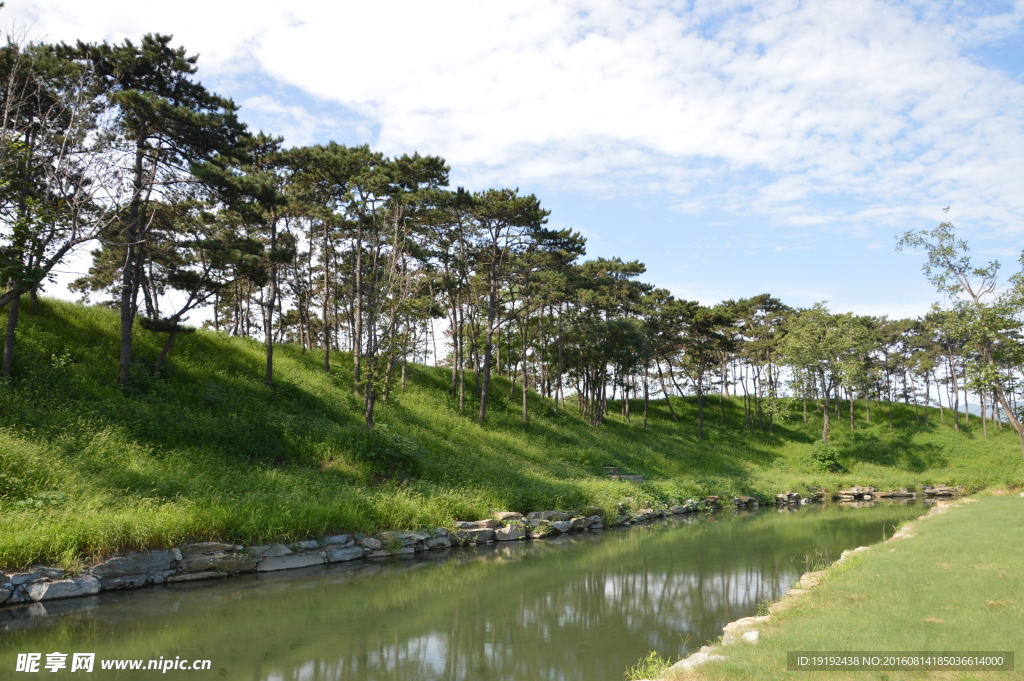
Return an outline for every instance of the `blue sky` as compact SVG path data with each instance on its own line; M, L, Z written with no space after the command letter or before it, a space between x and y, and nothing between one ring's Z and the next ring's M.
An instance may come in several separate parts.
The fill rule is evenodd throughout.
M172 33L189 51L200 54L200 78L212 89L235 100L250 127L284 135L288 143L368 143L389 154L417 151L444 156L452 166L452 183L475 189L507 185L538 194L554 226L574 228L589 238L589 255L641 260L648 265L647 281L705 303L769 292L798 307L827 299L833 309L895 316L920 315L936 297L920 273L920 255L893 253L895 237L906 229L930 228L948 214L981 259L998 258L1014 270L1024 242L1024 2L831 2L696 0L692 2L304 2L190 0L148 5L128 1L9 0L1 15L8 26L48 40L121 40L152 32Z

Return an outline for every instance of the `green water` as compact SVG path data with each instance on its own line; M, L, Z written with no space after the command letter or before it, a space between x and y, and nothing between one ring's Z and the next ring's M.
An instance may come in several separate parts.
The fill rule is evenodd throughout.
M920 507L888 505L871 508L809 508L670 520L646 526L439 553L359 567L350 564L119 593L0 610L0 678L34 678L14 671L17 653L52 653L95 652L97 660L92 674L64 670L53 673L41 668L41 678L126 679L169 678L262 681L542 681L621 681L625 670L652 649L675 659L718 637L727 622L756 613L759 601L777 596L805 570L806 556L832 562L845 549L880 541L904 520L921 515ZM101 659L155 659L162 658L211 659L210 671L103 671Z

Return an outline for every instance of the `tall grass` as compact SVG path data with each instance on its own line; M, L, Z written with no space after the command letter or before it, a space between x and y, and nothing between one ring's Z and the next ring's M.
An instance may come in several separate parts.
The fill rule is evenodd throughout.
M770 496L782 490L867 484L890 487L938 483L982 485L1021 481L1024 471L1008 430L983 440L978 427L956 433L931 413L931 425L916 422L913 406L895 405L896 429L863 423L863 405L858 405L859 430L834 429L836 455L845 472L827 473L809 455L821 421L803 423L798 404L786 405L773 435L743 429L741 403L728 399L709 413L705 440L696 440L695 405L688 398L674 401L681 422L672 422L663 401L652 402L649 430L614 414L597 430L580 419L571 405L555 414L551 401L530 394L531 421L521 422L518 394L509 399L509 382L497 377L487 423L478 424L472 400L463 413L447 393L447 369L410 365L408 387L380 406L374 433L362 428L360 403L352 391L351 356L335 353L332 374L323 373L320 358L287 345L276 351L276 387L262 384L262 346L254 341L201 331L180 338L161 377L148 375L163 339L138 328L131 387L117 387L118 319L112 310L43 299L38 310L22 314L13 378L0 386L0 509L5 531L0 537L0 567L61 560L67 566L121 549L168 546L188 540L223 538L241 542L287 541L330 532L432 527L502 509L582 508L593 504L612 515L620 502L636 507L713 494ZM610 480L601 467L611 464L649 479L640 485Z

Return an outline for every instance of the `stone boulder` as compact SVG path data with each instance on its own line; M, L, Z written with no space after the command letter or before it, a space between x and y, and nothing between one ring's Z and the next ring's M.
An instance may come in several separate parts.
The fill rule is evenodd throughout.
M326 551L326 562L331 563L346 562L362 558L364 554L364 548L355 546L350 546L346 547L338 548Z
M768 621L770 618L769 614L764 616L748 617L727 624L723 629L723 634L722 645L732 645L742 640L743 635L756 629L758 625Z
M560 521L552 521L549 526L553 529L560 533L567 533L571 531L573 526L569 520L562 520Z
M179 565L179 569L184 572L222 571L227 572L244 572L253 570L256 566L256 562L247 556L223 553L209 555L203 554L188 556L183 559ZM266 560L276 560L268 557Z
M455 536L462 543L480 543L488 541L493 541L495 537L495 532L493 529L481 528L475 529L460 529Z
M228 544L216 542L201 542L184 546L181 550L182 554L186 556L198 554L212 554L222 552L235 550L234 544Z
M502 526L502 523L498 520L493 518L474 521L456 521L455 526L459 529L463 530L484 529L495 529Z
M284 545L279 543L274 544L248 547L247 552L254 557L278 557L288 555L292 553L291 549Z
M354 543L354 539L351 535L345 534L328 537L323 539L323 543L329 545L340 545L349 546Z
M495 530L495 539L498 541L511 541L525 539L526 535L526 530L524 526L520 524L510 524Z
M93 575L103 580L111 580L133 575L156 572L171 569L175 559L172 551L155 551L147 553L135 553L124 556L115 556L93 567L90 571Z
M521 513L508 511L501 511L493 514L495 519L496 519L502 523L508 523L518 521L523 521L524 517Z
M39 582L28 584L25 588L27 597L33 601L39 601L82 596L95 594L100 591L100 583L98 579L92 576L48 582Z
M451 547L452 542L449 536L442 536L440 537L435 537L425 540L424 545L429 550L443 549Z
M257 572L267 572L323 565L325 561L325 557L319 553L311 554L295 554L277 557L268 557L263 559L256 567Z

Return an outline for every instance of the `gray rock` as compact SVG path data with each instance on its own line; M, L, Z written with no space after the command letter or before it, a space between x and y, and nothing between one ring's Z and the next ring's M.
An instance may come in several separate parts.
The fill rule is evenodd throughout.
M550 523L550 521L541 519L531 518L525 519L525 524L529 526L534 528L539 527L542 525L546 525Z
M163 583L165 579L162 572L154 574L137 574L129 576L109 579L102 579L100 583L101 591L106 591L130 589L138 588L152 584Z
M748 643L757 643L759 639L759 631L754 630L746 633L741 636L742 640Z
M588 517L589 525L592 528L597 525L601 525L603 527L604 522L602 516L594 514Z
M15 586L28 583L34 582L42 578L42 573L39 571L30 571L32 572L17 573L10 575L10 583Z
M100 581L92 576L78 578L49 582L38 582L27 585L26 594L32 601L38 601L81 596L94 594L100 591Z
M692 510L689 506L683 505L676 505L669 508L670 512L677 515L681 514L685 514L691 512Z
M542 520L546 519L544 516L544 512L535 511L527 514L526 517L527 520Z
M290 547L294 550L307 550L319 548L319 542L312 540L307 540L292 544Z
M440 537L436 537L429 539L424 542L426 548L432 550L449 548L452 544L451 539L447 536Z
M436 538L441 537L446 537L450 535L448 529L442 527L436 529L431 532L432 536Z
M181 561L182 559L182 554L179 548L175 547L175 548L171 549L175 561Z
M256 562L244 555L226 554L219 554L209 555L201 554L186 557L179 566L183 572L200 572L218 570L228 572L243 572L253 570L256 566ZM265 557L264 561L271 559Z
M493 518L474 521L456 521L455 526L460 529L466 530L477 529L494 529L502 526L502 523Z
M653 509L647 508L649 509L642 509L635 514L633 520L637 522L642 522L653 519L659 517L659 513Z
M182 553L186 556L201 554L210 554L234 550L234 545L216 542L201 542L187 545L182 548Z
M406 546L399 548L392 551L390 553L395 556L402 556L413 555L415 552L415 548L412 546Z
M0 572L0 585L8 583L10 580L10 578L6 573Z
M213 571L206 572L178 574L170 576L166 578L166 583L174 583L196 581L227 577L226 573Z
M292 553L291 549L284 545L279 543L274 544L248 547L248 553L253 556L258 557L278 557L288 555Z
M347 534L342 534L329 537L323 539L322 543L330 545L343 545L348 546L354 543L354 540L352 536Z
M567 520L563 520L559 521L553 521L550 523L550 527L559 532L564 533L570 532L572 529L572 523Z
M383 549L379 549L370 552L367 557L370 558L383 558L392 556L391 552Z
M380 550L383 546L383 543L378 539L370 537L363 537L365 538L358 539L357 543L361 546L369 549L372 551Z
M507 523L515 521L520 521L524 520L522 513L507 511L501 511L493 514L496 519L503 523Z
M496 541L511 541L525 539L526 535L526 531L524 526L519 524L510 524L498 529L494 531Z
M318 554L292 554L292 555L276 557L268 557L263 559L256 568L257 572L267 572L306 567L315 566L324 564L324 558Z
M13 593L15 587L8 583L0 585L0 604L4 603L10 598Z
M381 533L380 537L383 542L388 545L397 544L404 546L409 546L430 536L420 538L416 533L400 531L386 532Z
M30 569L33 571L37 571L41 573L42 577L51 580L62 580L66 573L64 569L55 567L39 566L34 566Z
M546 514L546 518L552 521L558 522L569 521L571 520L572 516L570 513L561 511L553 511Z
M346 562L362 558L365 550L361 547L351 546L327 551L326 556L326 562L331 563Z
M135 553L125 556L116 556L93 567L90 572L97 577L103 580L111 580L127 576L170 569L174 561L174 555L172 551L155 551L147 553Z
M571 522L573 531L581 531L590 527L590 523L586 517L574 517L569 521Z
M460 539L478 542L493 541L495 533L493 529L479 528L481 529L463 529L458 531L455 536Z

